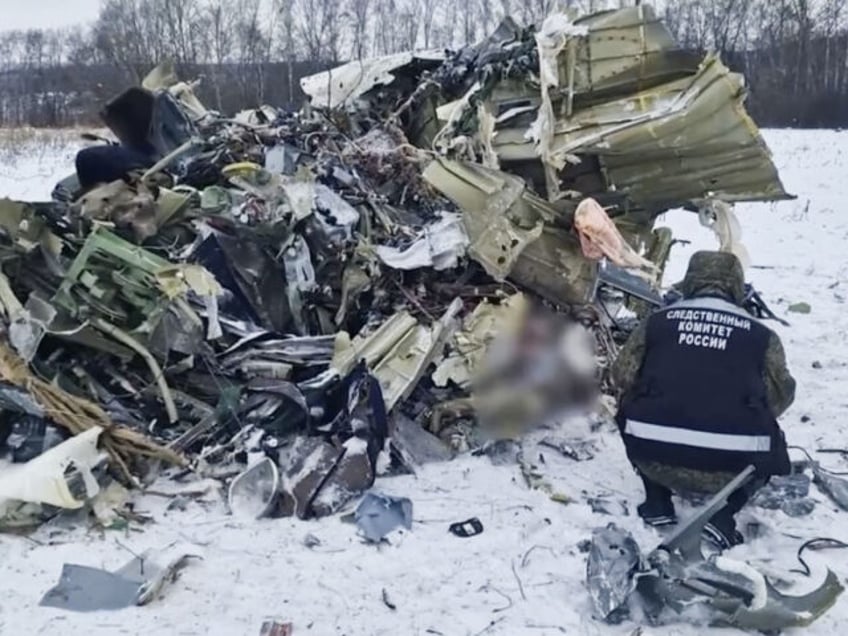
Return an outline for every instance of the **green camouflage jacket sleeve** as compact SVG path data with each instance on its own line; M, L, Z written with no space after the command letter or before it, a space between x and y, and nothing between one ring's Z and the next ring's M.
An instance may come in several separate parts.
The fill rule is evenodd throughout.
M794 401L796 384L788 369L784 349L779 337L772 331L765 357L764 378L769 405L775 417L780 417ZM645 355L646 346L647 320L643 320L630 336L620 351L612 366L612 378L620 394L628 391L636 380Z
M612 379L620 394L629 390L635 382L644 358L646 344L647 326L648 320L644 319L632 333L619 352L612 366Z
M793 403L795 396L796 382L788 370L784 348L778 335L772 331L770 338L765 359L764 377L769 405L775 417L780 417L789 407Z

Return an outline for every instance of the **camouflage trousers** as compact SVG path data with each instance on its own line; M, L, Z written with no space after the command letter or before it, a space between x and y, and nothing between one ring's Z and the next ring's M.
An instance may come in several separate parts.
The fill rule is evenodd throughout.
M697 494L715 494L730 482L737 475L729 472L714 472L697 470L664 464L659 462L651 462L639 461L634 463L635 468L646 478L674 492L683 492Z

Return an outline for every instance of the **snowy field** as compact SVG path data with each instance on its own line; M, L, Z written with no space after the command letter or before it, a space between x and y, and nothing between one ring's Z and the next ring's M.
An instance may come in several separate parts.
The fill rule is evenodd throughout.
M417 476L378 479L376 489L413 499L414 529L380 548L363 544L338 516L316 522L273 520L243 522L228 516L215 492L181 512L167 512L165 499L151 495L138 500L136 510L154 516L155 522L124 532L94 533L81 524L71 531L46 526L29 538L0 535L0 635L9 636L36 634L256 636L264 619L293 621L295 635L401 636L552 635L627 635L634 633L634 623L610 627L592 620L584 583L585 557L576 546L614 518L593 514L586 503L558 504L526 488L517 466L495 467L487 458L466 458L422 469ZM792 202L738 206L745 242L755 267L748 276L774 310L793 324L789 329L778 325L798 387L798 399L782 421L789 443L811 448L848 446L848 305L848 216L843 208L848 200L848 131L766 131L787 189L799 197ZM149 606L109 613L73 614L38 607L39 598L58 580L64 562L115 569L144 549L164 547L175 542L188 544L204 558L191 562L177 582ZM821 582L827 564L845 581L848 576L848 551L807 553L814 574L809 580L791 573L799 544L820 535L848 540L848 512L841 512L813 487L810 494L819 502L810 517L790 518L781 512L749 508L740 515L743 523L756 519L764 527L760 536L730 553L765 572L798 583L790 592L799 593ZM594 437L601 451L594 460L573 464L542 448L529 447L529 453L544 452L549 480L577 500L604 494L626 502L631 513L614 521L632 532L643 549L652 548L660 538L634 515L641 498L640 484L628 464L617 432L608 428L592 434L586 421L564 423L568 435ZM43 152L21 144L14 153L0 153L0 197L46 199L55 181L72 170L73 146L59 142ZM679 211L662 220L692 245L675 247L668 280L678 280L693 250L716 245L713 234L699 226L695 216ZM806 634L836 634L848 620L847 595ZM479 537L464 540L447 533L449 523L477 515L486 527ZM642 634L692 636L710 631L692 625L645 629ZM840 455L820 455L826 466L848 471ZM810 314L789 314L786 307L799 301L811 304ZM302 544L308 533L320 539L320 545L309 549Z

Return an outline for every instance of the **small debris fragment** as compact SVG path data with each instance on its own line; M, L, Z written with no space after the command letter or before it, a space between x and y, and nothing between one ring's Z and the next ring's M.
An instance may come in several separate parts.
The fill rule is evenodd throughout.
M786 515L794 517L803 516L810 513L815 506L815 502L807 498L811 482L810 478L802 473L783 476L775 476L770 479L769 483L760 489L750 503L762 508L774 510L781 509Z
M766 534L767 530L763 523L757 520L753 520L746 523L744 535L751 540L761 538Z
M816 501L810 498L804 498L795 501L785 502L781 505L781 509L787 516L795 518L807 516L813 512L816 506Z
M119 609L136 605L144 605L157 596L167 582L174 580L176 574L192 556L177 547L160 552L148 551L137 557L115 572L85 566L68 564L64 565L59 583L44 595L41 601L41 606L82 612Z
M390 601L387 590L384 588L382 591L382 598L383 602L390 610L395 611L398 607Z
M482 522L478 518L474 517L465 521L453 523L449 527L449 531L456 536L462 538L468 538L476 536L482 533L484 529Z
M293 636L293 623L285 623L274 621L266 621L262 624L259 636Z
M280 483L279 471L275 462L266 457L236 477L230 485L228 500L230 509L234 515L244 519L256 519L266 516L275 505Z
M190 500L189 498L183 495L177 495L167 505L166 509L170 511L183 511L187 510L188 504Z
M503 439L488 442L480 449L474 452L475 455L486 455L494 466L503 466L514 465L521 450L521 444L515 440L509 439Z
M597 451L597 447L595 441L575 438L562 438L546 437L539 444L556 450L565 456L577 461L584 461L593 459Z
M67 436L62 434L55 426L48 425L44 418L28 415L23 415L12 424L11 431L6 440L6 447L12 451L12 461L16 463L25 463L61 443Z
M412 529L412 503L410 499L394 497L369 491L365 496L355 511L355 521L361 533L368 542L378 543L394 530L401 527L408 529Z
M627 599L635 588L634 574L639 566L641 555L635 540L626 532L618 528L612 523L606 527L597 529L593 533L587 565L587 581L596 616L607 623L618 624L628 616Z
M619 500L612 500L600 497L588 498L587 501L591 508L593 513L605 515L624 517L629 516L629 510L626 502Z
M823 492L843 510L848 511L848 480L822 468L817 462L813 462L812 467L814 476L813 480L822 492Z

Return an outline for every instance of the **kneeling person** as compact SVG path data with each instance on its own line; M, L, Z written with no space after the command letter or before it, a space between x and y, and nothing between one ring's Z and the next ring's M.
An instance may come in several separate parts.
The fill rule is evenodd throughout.
M646 499L637 512L651 526L677 522L671 492L716 493L750 463L757 469L754 481L731 496L727 506L711 520L704 532L723 549L743 542L733 517L772 475L789 473L790 465L784 436L776 420L794 401L795 383L787 368L784 351L779 337L744 310L744 274L739 260L731 253L699 252L692 256L682 285L683 299L652 314L634 331L615 362L612 373L622 393L617 419L629 459L644 482Z

